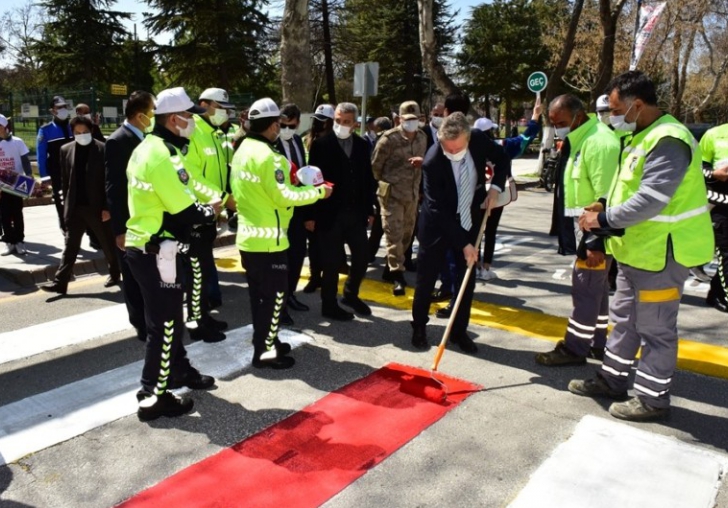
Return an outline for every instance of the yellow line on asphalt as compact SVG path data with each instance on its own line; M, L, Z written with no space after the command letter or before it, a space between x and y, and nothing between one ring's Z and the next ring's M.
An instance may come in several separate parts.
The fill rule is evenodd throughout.
M474 300L471 309L471 323L538 339L554 342L562 339L568 322L568 318L482 302ZM728 379L728 348L688 340L680 339L677 364L680 369L710 376ZM394 297L391 292L391 285L365 278L360 291L360 298L387 307L411 311L414 290L408 287L406 297ZM238 257L216 258L216 264L222 271L242 272L242 268ZM307 279L309 275L305 268L301 278Z

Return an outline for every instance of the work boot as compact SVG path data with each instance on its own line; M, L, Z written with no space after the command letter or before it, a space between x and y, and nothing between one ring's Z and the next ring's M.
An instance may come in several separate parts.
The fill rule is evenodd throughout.
M716 296L714 292L710 290L706 298L706 305L713 307L721 312L728 313L728 303L724 298L720 298Z
M197 369L190 367L185 374L179 377L173 377L168 384L168 389L175 389L185 387L195 390L205 390L214 386L215 384L215 379L211 376L201 374Z
M343 295L345 296L341 299L341 303L351 308L358 314L364 316L370 316L372 313L371 308L363 301L357 296L353 295Z
M190 399L184 399L176 396L170 392L167 391L160 395L149 394L142 397L139 403L137 414L140 421L151 421L163 416L170 417L177 417L185 414L191 411L194 406L194 402ZM138 393L137 397L139 400L140 396Z
M333 305L322 306L322 316L333 320L340 321L350 321L354 319L354 314L351 313L341 308L338 304L334 303Z
M56 293L64 295L67 293L67 284L56 280L52 282L42 286L41 287L42 290L47 292Z
M413 346L417 349L422 350L428 350L430 346L426 336L426 325L416 325L413 323L411 323L413 330L411 342Z
M668 416L670 411L669 407L663 408L654 408L645 403L639 397L635 397L625 402L613 403L609 408L609 413L616 418L627 421L644 422L662 419Z
M582 365L586 363L586 358L577 355L573 353L568 349L564 340L558 341L554 350L546 353L538 353L535 358L536 363L546 366L559 366Z
M571 393L582 396L596 398L601 397L621 401L628 399L627 391L619 391L613 390L598 372L594 378L583 380L573 380L569 382L568 389Z
M454 306L452 302L452 300L445 308L441 308L436 311L436 317L444 319L449 319L452 313Z
M208 343L214 343L222 341L226 339L226 335L220 331L207 327L202 321L198 322L196 327L188 327L189 338L193 341L201 341Z
M478 352L478 348L474 341L470 338L467 332L451 332L450 342L457 344L462 351L469 354L475 354Z

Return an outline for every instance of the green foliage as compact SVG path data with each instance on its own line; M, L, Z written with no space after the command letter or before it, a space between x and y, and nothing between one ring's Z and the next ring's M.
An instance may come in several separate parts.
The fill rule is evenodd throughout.
M527 77L536 70L546 70L549 54L542 42L542 32L549 29L543 25L543 11L555 7L547 2L538 3L527 0L495 0L491 3L481 5L473 9L472 17L466 24L462 47L457 57L461 77L466 81L465 88L477 97L483 96L500 97L508 102L512 99L527 99L533 96L526 86Z
M39 4L49 18L43 29L43 38L34 42L33 49L37 56L44 81L54 86L73 85L83 83L94 83L100 86L127 81L117 65L122 52L122 45L129 35L122 24L122 20L129 19L131 14L112 10L116 0L44 0Z
M271 84L275 79L276 48L270 45L270 21L263 9L268 2L261 0L147 0L148 5L155 10L155 14L143 22L154 36L168 31L172 36L171 44L159 47L158 52L165 86L184 86L198 91L212 86L224 88L230 92L253 91L256 95L271 92Z
M429 107L430 81L423 73L422 60L419 39L419 24L417 0L381 0L374 2L367 0L346 0L340 38L342 44L336 49L347 61L348 80L353 78L353 64L367 61L378 62L380 67L378 96L371 99L368 108L373 115L387 114L405 100L414 100ZM449 4L442 0L435 0L433 6L433 19L441 56L446 55L454 41L453 36L452 17Z

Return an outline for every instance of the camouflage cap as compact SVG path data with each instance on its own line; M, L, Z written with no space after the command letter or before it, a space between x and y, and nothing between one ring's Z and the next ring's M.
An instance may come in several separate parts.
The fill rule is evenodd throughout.
M399 115L403 120L407 120L418 119L420 115L420 108L418 104L414 101L406 101L401 104L399 108Z

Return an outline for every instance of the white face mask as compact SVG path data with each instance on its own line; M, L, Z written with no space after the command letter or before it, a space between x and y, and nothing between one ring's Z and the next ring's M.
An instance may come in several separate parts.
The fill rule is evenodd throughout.
M432 117L431 122L430 122L433 128L434 127L435 129L439 129L443 121L443 117Z
M453 154L443 150L444 155L450 160L454 162L458 162L462 160L466 155L468 150L467 147L460 152Z
M286 141L288 141L293 138L294 134L296 133L295 129L287 127L281 127L280 136L280 138Z
M333 128L336 136L340 139L348 139L351 135L351 127L340 125L342 124L334 123Z
M90 113L89 114L79 115L90 120L92 119L92 117Z
M69 117L69 113L68 109L64 108L57 110L55 116L60 120L65 120Z
M178 132L181 137L189 139L194 131L195 127L195 121L193 117L187 118L178 115L174 115L178 118L184 121L187 121L187 126L184 128L177 127Z
M562 140L565 140L567 136L571 131L571 129L575 121L575 117L571 123L568 127L556 128L555 129L555 133L558 138Z
M628 109L625 115L610 116L609 120L611 124L614 128L616 130L627 132L634 132L636 129L636 121L639 116L639 113L633 122L626 122L626 114L633 108L634 102Z
M415 132L418 128L418 120L407 120L402 122L402 126L405 131L411 133Z
M215 126L219 126L228 121L228 115L226 110L224 109L215 108L214 114L209 117L211 123Z
M79 145L84 146L90 145L93 139L91 133L85 133L83 134L78 134L74 135L75 140Z

